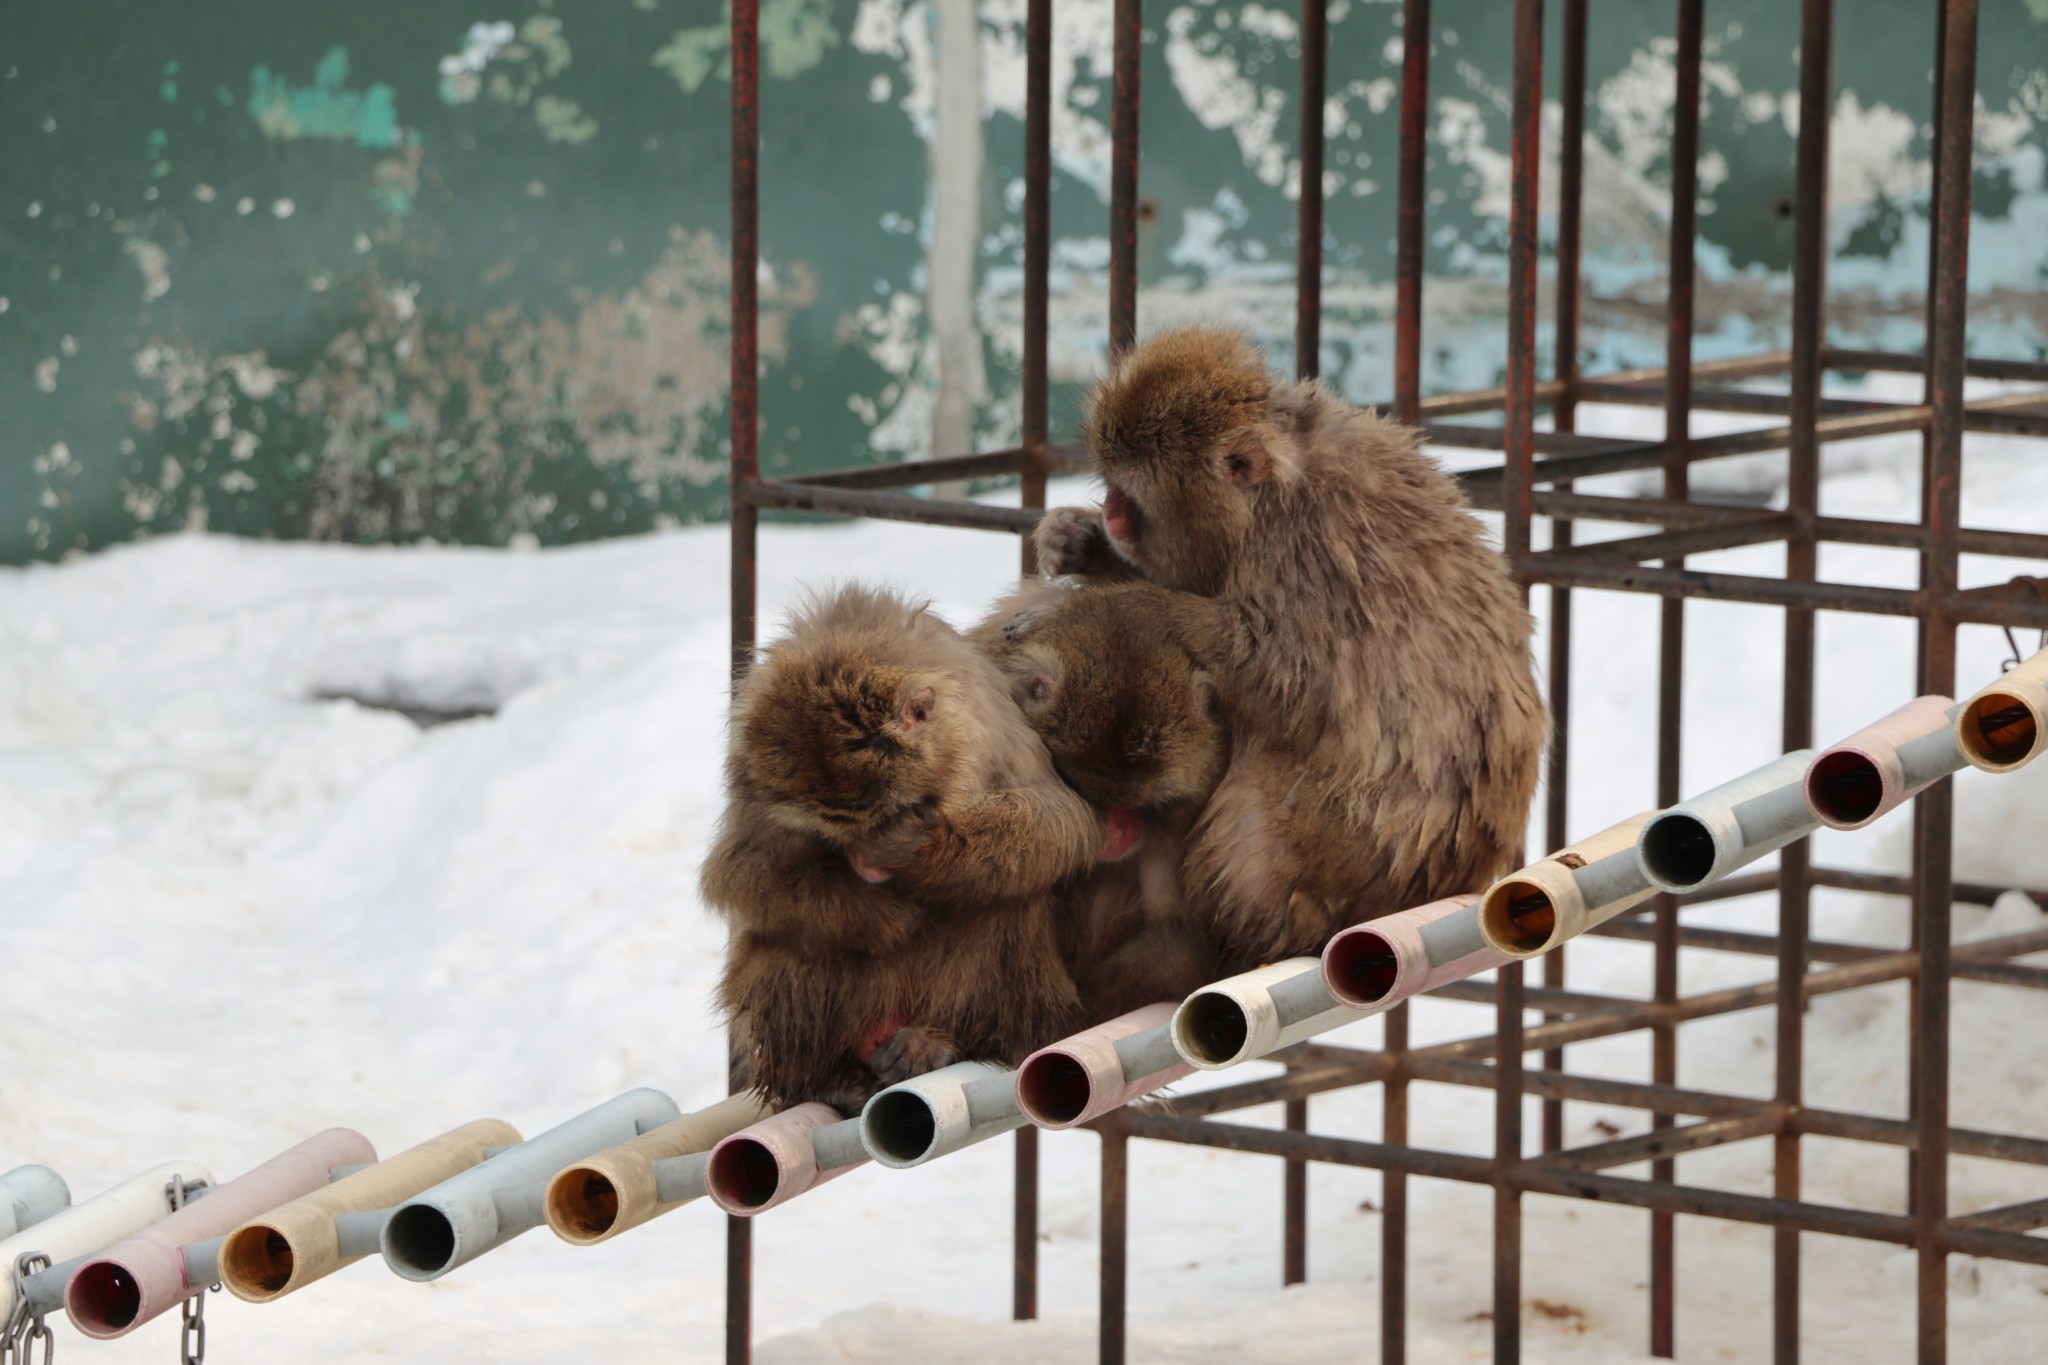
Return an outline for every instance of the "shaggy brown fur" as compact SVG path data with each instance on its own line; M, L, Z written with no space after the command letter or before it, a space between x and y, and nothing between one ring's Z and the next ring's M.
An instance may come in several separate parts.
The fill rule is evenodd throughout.
M1529 663L1530 618L1451 478L1419 452L1416 432L1334 398L1314 383L1275 382L1239 335L1194 327L1161 335L1128 354L1092 396L1085 434L1108 489L1102 509L1061 509L1041 522L1036 541L1046 574L1138 575L1207 600L1226 618L1231 645L1216 670L1233 744L1230 766L1196 828L1185 871L1191 891L1208 898L1234 968L1313 950L1341 925L1482 886L1509 868L1534 788L1547 726Z
M752 1086L779 1106L817 1099L851 1111L881 1086L962 1058L1014 1062L1080 1023L1076 990L1061 960L1055 891L1096 861L1104 840L1101 820L1059 779L996 669L946 623L887 593L852 588L810 603L748 673L734 701L727 766L728 806L702 874L703 895L731 922L732 936L720 995Z
M1070 961L1088 1019L1099 1022L1155 1001L1179 999L1218 976L1219 958L1201 923L1188 913L1179 876L1190 831L1228 761L1227 739L1207 662L1228 647L1219 617L1212 629L1184 636L1174 628L1173 592L1135 582L1085 592L1037 581L1027 583L1000 604L969 637L1001 667L1021 708L1049 749L1061 777L1112 819L1111 840L1136 838L1123 855L1096 868L1067 898Z

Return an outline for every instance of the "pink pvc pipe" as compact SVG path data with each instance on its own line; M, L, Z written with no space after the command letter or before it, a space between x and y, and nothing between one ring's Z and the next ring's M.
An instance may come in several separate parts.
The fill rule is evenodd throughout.
M1019 1106L1034 1125L1055 1131L1077 1126L1193 1073L1194 1068L1178 1060L1167 1032L1178 1002L1161 1002L1138 1009L1034 1052L1017 1068L1016 1093ZM1155 1059L1169 1064L1155 1070L1139 1051L1127 1058L1117 1047L1118 1042L1155 1030L1163 1053ZM1141 1074L1128 1075L1135 1064Z
M1805 774L1804 797L1814 816L1832 829L1851 830L1862 828L1901 805L1936 780L1967 765L1956 742L1953 721L1956 704L1948 696L1921 696L1814 757Z
M1500 966L1510 959L1488 948L1479 930L1477 906L1480 894L1459 895L1341 930L1325 947L1322 959L1324 982L1331 995L1346 1005L1368 1013L1381 1012L1413 996Z
M69 1282L64 1305L72 1322L83 1334L100 1340L118 1338L204 1289L206 1283L187 1284L185 1245L223 1236L243 1223L328 1184L333 1168L373 1164L378 1159L368 1140L352 1130L334 1127L302 1142L81 1265Z
M857 1119L845 1119L835 1108L816 1101L793 1107L720 1140L712 1149L706 1171L707 1192L718 1206L732 1215L746 1217L765 1212L849 1170L866 1158L859 1145ZM821 1131L843 1123L850 1126L851 1151L842 1154L862 1153L857 1159L834 1160L829 1168L822 1167L818 1144Z

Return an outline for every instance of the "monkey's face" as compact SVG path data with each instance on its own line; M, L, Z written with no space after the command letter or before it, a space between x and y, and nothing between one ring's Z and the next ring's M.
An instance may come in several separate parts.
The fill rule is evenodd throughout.
M1115 550L1155 584L1212 597L1221 591L1240 546L1251 531L1258 489L1286 457L1284 442L1270 420L1274 385L1257 356L1236 336L1201 328L1161 334L1129 354L1092 394L1084 435L1105 483L1104 526Z
M752 672L736 710L734 760L740 782L766 803L771 817L797 832L818 837L844 849L863 848L885 868L892 852L914 852L950 775L946 683L944 676L885 665L857 653L820 658L766 659ZM880 879L856 861L863 876Z

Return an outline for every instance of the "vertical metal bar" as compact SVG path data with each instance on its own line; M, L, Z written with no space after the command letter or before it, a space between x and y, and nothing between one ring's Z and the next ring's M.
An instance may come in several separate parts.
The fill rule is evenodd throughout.
M1430 0L1406 0L1403 13L1401 100L1399 143L1396 270L1397 280L1393 418L1412 423L1417 417L1420 385L1421 305L1424 280L1424 213L1426 189L1429 72L1432 31Z
M1933 215L1944 223L1929 304L1928 394L1933 410L1930 423L1927 546L1921 573L1928 603L1921 658L1923 685L1952 692L1955 674L1955 621L1948 604L1957 584L1965 353L1978 12L1977 0L1947 0L1943 10L1942 75L1935 124L1941 167ZM1950 927L1953 893L1953 783L1941 781L1921 796L1914 878L1921 960L1915 988L1920 1001L1918 1051L1913 1087L1917 1100L1917 1201L1914 1212L1919 1268L1918 1358L1935 1365L1946 1360L1947 1288L1945 1234L1949 1132Z
M1788 507L1798 527L1787 539L1787 579L1815 579L1818 548L1812 525L1818 511L1820 448L1817 431L1823 367L1828 226L1826 194L1832 79L1833 0L1804 0L1800 44L1800 101L1793 278ZM1796 1112L1803 1102L1805 977L1810 916L1811 854L1809 841L1799 840L1780 854L1775 1097L1786 1113ZM1815 678L1815 615L1810 609L1786 609L1782 747L1786 753L1812 745ZM1800 1355L1801 1241L1797 1229L1779 1228L1773 1232L1773 1359L1776 1365L1796 1365ZM1774 1139L1774 1196L1796 1202L1802 1192L1802 1144L1797 1127L1789 1124Z
M1675 450L1665 467L1663 495L1674 502L1688 497L1688 468L1682 451L1690 432L1700 85L1703 42L1703 0L1679 0L1676 18L1676 74L1671 159L1673 169L1669 256L1666 410L1666 440ZM1670 805L1679 799L1684 621L1682 600L1671 599L1661 605L1660 640L1658 805ZM1650 1281L1650 1350L1654 1356L1672 1357L1675 1343L1675 1218L1670 1212L1651 1214ZM1674 1003L1678 993L1678 926L1676 898L1661 895L1657 900L1654 981L1655 1000ZM1677 1028L1667 1019L1652 1030L1652 1083L1676 1084ZM1675 1162L1667 1159L1652 1163L1652 1179L1667 1182L1675 1177ZM1671 1128L1673 1115L1653 1115L1653 1128ZM1669 567L1684 567L1681 558L1665 561Z
M1522 1037L1524 991L1522 962L1512 962L1498 969L1496 1067L1494 1238L1494 1360L1497 1365L1513 1365L1520 1360L1521 1196L1516 1182L1522 1157L1523 1119Z
M1580 310L1588 0L1563 0L1559 102L1562 109L1554 317L1554 366L1563 392L1553 406L1553 426L1560 431L1575 430ZM1547 673L1552 733L1546 777L1545 848L1558 849L1568 842L1568 787L1571 674L1572 595L1568 588L1551 587ZM1564 1100L1547 1097L1542 1104L1542 1151L1557 1152L1564 1144ZM1544 956L1543 983L1561 990L1567 983L1566 949L1561 945ZM1562 518L1551 521L1553 549L1572 544L1572 522ZM1541 1063L1546 1070L1563 1071L1566 1060L1563 1048L1544 1051ZM1570 492L1568 480L1558 487Z
M1110 191L1109 349L1112 362L1132 345L1136 338L1140 83L1142 56L1142 0L1115 0L1113 15L1113 54Z
M1326 91L1326 0L1302 0L1300 31L1301 40L1297 272L1296 371L1299 378L1312 378L1319 374L1319 359L1323 221L1324 128L1323 113Z
M1027 1125L1015 1134L1013 1245L1013 1319L1021 1321L1034 1319L1037 1315L1038 1265L1037 1252L1039 1200L1039 1133L1036 1127Z
M1393 417L1411 423L1418 415L1420 388L1428 114L1428 86L1433 28L1430 0L1405 0L1402 19L1402 63L1399 136ZM1382 1174L1380 1365L1405 1365L1408 1181L1405 1172L1386 1170ZM1409 1084L1404 1060L1409 1041L1409 1008L1403 1003L1384 1015L1383 1045L1391 1064L1383 1084L1383 1141L1391 1146L1407 1145L1409 1133Z
M1283 1196L1283 1285L1297 1284L1306 1281L1307 1230L1306 1225L1307 1182L1308 1166L1306 1160L1288 1159L1284 1161ZM1285 1102L1285 1126L1288 1131L1305 1133L1307 1129L1308 1102L1305 1098Z
M1046 506L1046 444L1048 439L1049 381L1047 362L1050 235L1050 141L1052 0L1030 0L1026 22L1026 103L1024 133L1023 347L1021 365L1021 443L1025 452L1020 504L1028 509ZM1023 537L1021 572L1028 577L1037 571L1033 538ZM1018 1318L1034 1316L1021 1310L1020 1296ZM1034 1284L1036 1242L1032 1246ZM1020 1145L1017 1159L1024 1161L1024 1148Z
M1100 1365L1122 1365L1125 1355L1127 1218L1128 1208L1128 1138L1120 1129L1101 1129L1099 1357Z
M742 489L758 475L758 173L759 27L758 0L735 0L731 8L731 275L730 482L732 510L730 557L731 663L735 683L750 665L756 633L757 510L744 500ZM725 1358L728 1365L747 1365L751 1358L751 1220L726 1216L726 1279Z

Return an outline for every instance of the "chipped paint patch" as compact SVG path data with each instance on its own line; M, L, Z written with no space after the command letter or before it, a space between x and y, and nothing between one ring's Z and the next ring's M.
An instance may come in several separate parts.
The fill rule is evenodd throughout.
M759 26L762 71L772 79L789 79L817 67L841 40L832 18L832 0L765 0L760 9ZM720 22L676 30L669 43L655 53L652 64L669 71L686 93L693 93L712 77L730 80L730 5Z
M145 303L152 302L167 293L171 287L167 252L156 244L137 238L131 238L125 243L124 250L135 262L145 281L141 300Z
M389 148L399 146L404 133L397 123L394 92L388 84L376 83L361 91L345 88L351 69L346 47L335 46L317 64L311 86L296 87L261 64L253 69L247 109L266 137L278 140L316 139L353 142L364 148Z
M542 89L572 65L574 53L558 16L547 14L533 16L516 29L509 21L472 23L458 52L439 59L439 94L444 103L459 107L487 97L493 103L533 109L535 124L549 142L579 144L594 138L600 126L577 101Z

